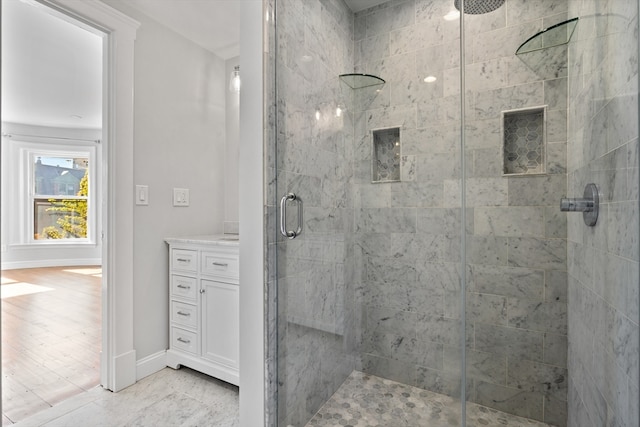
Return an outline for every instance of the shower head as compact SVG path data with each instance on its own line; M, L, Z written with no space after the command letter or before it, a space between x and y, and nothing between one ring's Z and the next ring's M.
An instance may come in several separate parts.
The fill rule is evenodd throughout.
M505 0L464 0L464 13L467 14L475 14L473 15L488 13L493 11L499 8L504 4ZM460 10L460 0L455 0L454 5L456 9Z

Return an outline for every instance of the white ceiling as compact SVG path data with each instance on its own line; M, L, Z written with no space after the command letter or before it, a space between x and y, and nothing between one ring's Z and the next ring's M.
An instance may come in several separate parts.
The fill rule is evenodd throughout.
M2 121L54 127L101 128L102 40L100 37L48 13L41 7L34 6L18 0L2 0Z

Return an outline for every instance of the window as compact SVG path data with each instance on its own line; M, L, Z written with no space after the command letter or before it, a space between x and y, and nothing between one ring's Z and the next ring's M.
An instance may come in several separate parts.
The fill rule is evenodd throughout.
M21 148L24 167L22 175L24 194L26 242L37 243L60 244L94 242L95 218L93 185L95 147L60 146L47 144L26 144Z
M35 183L33 191L33 222L34 240L53 239L87 239L88 204L89 188L88 181L89 177L88 156L77 158L71 158L67 156L36 156L34 152L31 157L34 162L31 169L33 174L31 181Z

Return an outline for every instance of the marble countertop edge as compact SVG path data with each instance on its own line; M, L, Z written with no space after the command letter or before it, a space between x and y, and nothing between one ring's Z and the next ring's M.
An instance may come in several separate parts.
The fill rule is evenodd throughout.
M199 235L191 236L167 237L163 240L170 244L200 244L213 245L230 246L239 247L239 236L236 234L215 234L213 235Z

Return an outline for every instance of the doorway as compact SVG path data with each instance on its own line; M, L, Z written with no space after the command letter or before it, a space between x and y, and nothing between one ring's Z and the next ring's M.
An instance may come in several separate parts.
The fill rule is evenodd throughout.
M105 187L102 155L104 47L105 34L53 8L39 3L11 0L2 3L2 75L2 299L3 425L14 423L101 383L102 315L102 255L103 191Z

